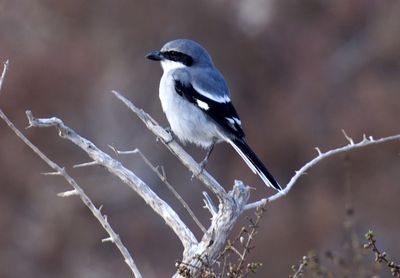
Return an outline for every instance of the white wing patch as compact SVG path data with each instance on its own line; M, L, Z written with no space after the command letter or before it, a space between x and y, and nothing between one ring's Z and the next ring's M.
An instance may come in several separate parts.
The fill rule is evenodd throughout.
M226 103L230 102L230 99L228 95L220 95L222 96L212 94L212 93L205 91L197 87L193 84L192 83L193 88L200 94L210 99L219 103Z
M232 117L225 117L226 121L227 119L228 121L231 125L234 125L235 123L239 125L240 127L241 123L240 119L239 119L235 117L230 118Z
M236 123L240 126L241 124L241 120L235 117L233 117L233 121Z
M198 99L196 99L197 105L201 108L205 110L208 110L209 109L209 105L205 102Z
M228 121L231 125L234 125L235 121L231 118L227 117L225 117L226 121L227 119Z

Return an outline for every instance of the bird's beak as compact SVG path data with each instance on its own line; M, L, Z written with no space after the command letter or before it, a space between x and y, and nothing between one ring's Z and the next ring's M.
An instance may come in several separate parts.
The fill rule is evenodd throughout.
M154 51L149 53L146 55L146 59L147 58L151 60L157 61L161 61L163 58L162 53L159 51Z

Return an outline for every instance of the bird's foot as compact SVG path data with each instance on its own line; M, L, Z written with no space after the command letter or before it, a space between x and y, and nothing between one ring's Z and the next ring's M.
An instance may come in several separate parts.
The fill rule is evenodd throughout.
M199 164L200 168L198 172L197 173L193 173L191 179L192 179L199 176L204 170L208 162L208 156L202 160Z
M208 162L208 157L207 157L204 159L199 163L200 167L200 173L204 170Z
M171 128L170 127L166 127L164 130L168 133L169 133L170 137L168 140L164 140L164 143L167 144L168 144L175 140L175 136Z

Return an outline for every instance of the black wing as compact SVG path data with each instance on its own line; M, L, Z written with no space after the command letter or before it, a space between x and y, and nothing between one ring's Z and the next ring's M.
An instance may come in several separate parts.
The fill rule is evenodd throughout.
M179 80L175 80L175 89L178 94L203 111L212 119L218 124L226 130L232 133L235 137L240 138L244 138L244 133L241 127L240 119L234 107L230 101L226 102L219 102L211 99L195 90L191 84L185 84Z

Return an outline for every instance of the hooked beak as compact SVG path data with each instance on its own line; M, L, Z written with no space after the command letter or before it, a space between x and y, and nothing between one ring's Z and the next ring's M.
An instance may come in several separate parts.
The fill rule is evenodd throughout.
M156 61L160 61L163 60L163 57L161 52L159 51L155 51L148 53L146 56L146 58L152 60Z

